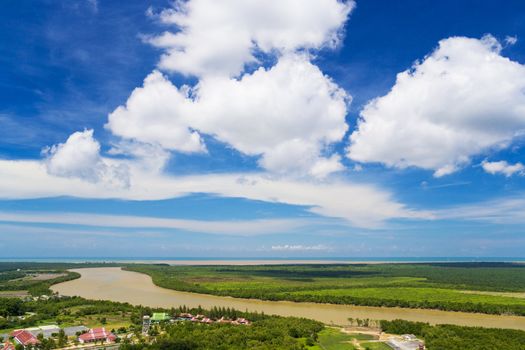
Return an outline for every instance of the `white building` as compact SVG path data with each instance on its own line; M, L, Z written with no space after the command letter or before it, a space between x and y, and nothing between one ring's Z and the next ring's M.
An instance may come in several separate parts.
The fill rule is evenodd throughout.
M44 326L43 326L27 328L25 329L36 337L40 334L42 334L45 338L49 338L54 334L58 334L60 330L60 328L56 325L46 325Z
M411 340L404 338L403 340L397 339L391 339L386 342L386 344L395 350L421 350L425 349L424 344L422 341L414 337L414 339L409 339Z

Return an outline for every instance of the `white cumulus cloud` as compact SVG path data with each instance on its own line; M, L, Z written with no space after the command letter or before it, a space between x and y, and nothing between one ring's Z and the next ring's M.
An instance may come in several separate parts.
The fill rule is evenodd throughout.
M333 152L333 144L341 141L348 127L345 118L351 97L311 62L311 50L337 46L344 24L355 4L350 0L284 0L279 2L254 0L190 0L174 2L173 6L156 14L151 8L146 13L175 28L160 35L145 37L146 41L165 50L158 66L162 71L176 72L199 78L194 85L175 86L168 78L158 71L152 72L145 80L143 86L135 89L126 102L110 114L106 128L126 141L159 146L166 150L189 153L207 152L203 135L211 136L246 155L258 157L260 166L273 173L323 178L343 168L339 156ZM267 67L260 62L261 54L276 61L275 66Z
M331 250L331 248L325 245L320 244L318 245L304 245L290 244L286 244L284 245L275 245L271 246L271 250L274 251L324 251Z
M186 90L177 88L158 71L154 71L145 78L143 87L136 88L131 94L127 101L125 106L120 106L109 115L106 127L114 134L125 139L134 140L144 143L157 144L168 150L175 150L188 153L205 151L205 147L198 132L190 130L192 102L186 95Z
M514 164L510 164L506 161L500 161L490 162L485 160L481 164L484 171L490 174L502 174L509 177L515 174L524 175L525 166L519 162Z
M469 162L472 156L494 149L505 148L525 132L525 67L501 55L502 45L493 37L488 35L480 39L453 37L440 41L437 49L420 62L415 63L411 69L398 74L396 82L389 93L368 103L361 113L358 128L350 137L351 144L348 149L348 156L356 162L379 162L392 167L403 168L413 166L436 171L434 176L443 176L456 171Z
M275 66L268 69L261 68L252 73L245 74L240 78L216 77L203 79L193 88L185 87L177 88L158 71L151 73L145 80L143 87L135 89L124 106L118 107L109 117L107 128L114 134L124 138L147 143L155 143L166 149L189 152L198 152L206 150L200 134L208 134L250 156L261 156L260 165L273 172L282 173L298 172L323 177L342 168L338 157L329 153L329 146L342 139L348 127L344 118L351 98L304 55L288 55L282 57Z
M111 162L102 158L100 154L100 144L93 137L93 130L85 130L82 132L76 132L70 135L66 142L55 145L45 148L43 152L46 156L45 163L48 172L53 175L64 177L68 177L77 178L91 182L103 182L109 184L121 186L127 186L129 181L128 170L124 164L111 164Z
M160 20L166 24L175 25L178 30L175 34L168 31L161 35L147 39L150 43L165 50L159 63L159 68L194 76L217 75L235 76L242 72L246 63L257 62L254 52L261 52L270 54L291 52L301 49L317 49L327 46L335 46L339 40L341 28L355 4L351 1L329 0L290 0L272 1L250 0L191 0L175 2L173 7L162 11L159 15Z

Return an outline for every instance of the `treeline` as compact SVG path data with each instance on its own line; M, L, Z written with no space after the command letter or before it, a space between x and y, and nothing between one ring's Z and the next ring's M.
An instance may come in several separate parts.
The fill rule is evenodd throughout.
M210 289L198 284L184 281L172 273L170 268L147 265L126 266L128 270L145 273L151 276L154 284L166 288L182 291L214 295L277 301L285 300L289 301L355 305L366 306L434 309L446 311L455 311L494 314L508 314L525 316L525 305L463 302L440 301L414 300L409 301L394 299L365 298L341 295L329 295L288 293L286 287L277 287L270 289L245 289L241 288L224 290ZM200 267L184 267L185 272L193 268L200 272ZM236 271L237 267L223 268L229 271ZM249 271L250 267L244 267L242 271ZM307 288L311 290L316 289L314 285ZM265 267L264 271L268 271L272 267ZM297 266L292 266L293 270L298 270ZM300 290L295 287L294 292ZM220 271L220 268L213 268ZM522 269L515 269L516 272ZM211 269L212 267L205 267Z
M47 280L29 279L24 279L8 280L0 281L0 291L8 291L27 290L31 295L35 296L44 295L48 295L52 293L50 287L55 284L75 279L80 278L80 274L73 272L57 270L55 271L48 271L55 273L66 273L66 275L59 276L55 278Z
M68 269L90 267L102 267L119 266L118 264L110 263L50 263L28 262L0 262L0 291L27 290L32 296L46 295L51 294L50 287L55 284L79 278L80 274L73 272L67 271ZM30 274L38 274L40 273L65 273L66 275L47 280L29 279L22 278Z
M143 265L127 265L128 269L164 277L174 283L172 276L179 276L178 281L182 284L185 277L206 276L220 276L225 278L235 276L252 276L271 277L284 280L291 279L335 278L346 279L354 279L364 277L409 277L422 278L427 280L418 284L410 283L405 286L432 286L441 288L498 291L525 291L525 264L515 263L447 263L434 264L424 263L398 263L394 264L355 264L333 265L290 265L258 266L165 266Z
M188 322L182 322L166 326L165 330L166 334L158 337L155 343L151 344L144 343L131 345L125 343L121 345L121 350L197 350L201 349L230 350L252 349L259 350L305 350L304 338L315 341L317 335L324 327L321 323L303 318L268 316L254 322L249 326L238 326L227 324L217 324L205 325Z
M155 339L146 339L139 335L142 340L139 344L129 344L125 338L121 350L131 350L220 349L293 350L305 349L304 344L308 339L311 344L317 340L317 334L325 327L321 322L300 318L290 317L268 316L263 313L245 312L229 308L215 307L211 309L180 307L168 309L134 306L129 304L106 301L92 301L77 297L66 298L34 301L23 301L19 299L0 299L0 329L15 328L24 328L34 326L44 320L54 322L60 325L61 317L65 315L74 316L114 314L119 313L126 313L134 325L129 328L140 334L142 315L150 315L154 312L166 312L172 315L183 313L201 314L216 319L222 317L233 319L241 317L246 318L252 322L250 326L242 326L227 324L203 324L190 322L166 323L162 325L162 334ZM16 317L28 312L35 314L22 319ZM52 349L56 344L52 342L46 341L46 348Z
M300 294L282 293L277 295L271 294L262 297L268 300L288 300L298 302L309 302L339 304L347 304L365 306L388 307L419 308L422 309L433 309L447 311L454 311L491 314L503 314L525 316L525 305L509 304L476 303L470 302L431 301L423 300L415 300L411 301L394 299L387 299L367 298L347 296L316 295L314 294ZM242 296L248 299L249 296Z
M381 321L381 327L384 332L396 334L413 334L424 339L427 350L525 350L525 331L504 329L456 326L454 325L439 325L433 326L426 323L405 321L403 320L396 320L392 321Z
M80 268L97 267L109 267L120 266L120 264L112 263L100 263L96 262L76 263L68 263L38 262L0 262L0 272L13 271L21 270L22 271L51 271L64 271L70 269Z
M22 315L26 312L26 308L23 301L18 298L0 298L0 316L4 317L4 318L12 316L17 316Z
M0 283L3 282L12 280L20 278L23 278L26 274L25 272L19 271L6 271L8 272L4 272L0 273Z
M35 281L38 282L26 287L29 293L34 296L45 295L49 295L53 293L50 288L52 285L72 280L80 278L80 273L67 271L66 275L55 278L49 280L39 281Z
M517 263L477 263L431 263L409 264L385 264L369 265L364 268L366 271L379 273L386 276L398 277L405 276L425 278L428 282L442 288L497 291L525 291L525 264Z
M50 263L28 262L0 262L0 291L26 290L34 296L52 293L49 288L52 285L81 277L78 273L67 271L68 269L94 267L112 267L121 265L114 263ZM60 276L56 278L47 280L27 279L22 278L32 273L36 274L43 273L66 273L66 276Z
M273 317L263 313L240 311L232 308L216 307L206 310L201 307L191 308L184 306L174 307L170 309L162 308L154 308L142 306L135 306L128 303L123 303L101 300L89 300L79 297L63 297L58 299L54 299L33 301L24 301L18 298L0 298L0 329L15 328L22 328L34 326L40 321L47 320L54 320L60 324L62 316L83 317L83 316L109 314L126 313L130 318L131 323L138 325L142 325L142 317L145 315L151 315L155 312L166 312L173 316L183 313L200 314L204 315L213 319L217 319L223 317L230 319L234 319L242 317L254 321L262 321ZM321 324L315 321L305 320L301 324ZM27 313L31 313L22 319L18 317Z
M126 303L119 303L108 301L94 301L88 300L78 297L64 297L66 298L32 301L23 301L17 298L0 298L0 329L24 328L35 326L41 321L54 319L60 324L60 316L66 315L81 316L95 314L126 312L132 312L138 324L142 321L143 307L135 307ZM76 306L84 306L73 313L68 309ZM23 318L16 317L27 313L32 313Z

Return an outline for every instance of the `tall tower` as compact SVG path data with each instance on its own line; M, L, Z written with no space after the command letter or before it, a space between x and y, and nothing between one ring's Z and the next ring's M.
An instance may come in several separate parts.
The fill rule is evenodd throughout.
M151 322L150 317L151 316L145 315L143 317L143 323L142 334L144 335L148 335L150 327Z

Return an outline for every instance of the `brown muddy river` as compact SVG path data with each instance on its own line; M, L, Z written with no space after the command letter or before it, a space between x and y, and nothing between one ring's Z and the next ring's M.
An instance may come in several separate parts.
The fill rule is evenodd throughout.
M87 268L74 270L81 274L82 278L55 285L51 288L63 295L73 296L77 295L88 299L109 300L153 307L162 307L169 308L184 305L191 307L201 306L206 309L214 306L261 312L278 315L304 317L317 320L329 324L348 325L348 318L375 319L383 319L390 320L398 318L413 321L420 321L435 324L450 324L487 327L506 328L525 330L525 317L477 314L431 310L340 305L267 301L224 297L176 291L155 286L148 275L128 271L124 271L119 268Z

